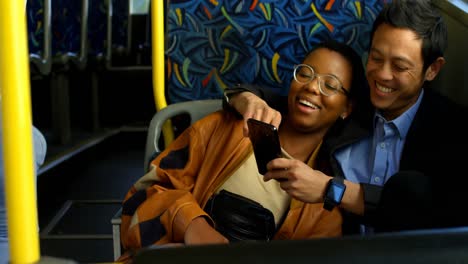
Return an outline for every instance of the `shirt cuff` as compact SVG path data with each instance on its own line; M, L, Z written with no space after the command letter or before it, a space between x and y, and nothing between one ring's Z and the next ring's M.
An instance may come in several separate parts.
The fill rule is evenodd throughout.
M383 188L384 187L376 185L368 184L360 184L363 188L364 192L364 218L368 221L373 222L373 220L376 217L380 201L380 199Z

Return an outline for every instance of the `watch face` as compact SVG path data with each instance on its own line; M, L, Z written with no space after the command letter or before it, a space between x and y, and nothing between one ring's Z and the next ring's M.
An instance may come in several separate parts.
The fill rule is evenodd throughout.
M328 198L338 203L341 202L345 189L345 185L341 185L334 183L336 182L331 182L330 188L329 189L327 193Z

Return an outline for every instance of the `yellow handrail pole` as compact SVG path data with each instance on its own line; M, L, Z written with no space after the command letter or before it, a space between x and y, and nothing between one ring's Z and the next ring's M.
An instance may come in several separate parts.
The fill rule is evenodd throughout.
M155 99L156 110L158 111L167 106L165 95L165 55L164 57L165 49L165 31L164 8L164 0L154 0L151 2L152 22L152 62L153 92ZM163 134L166 147L174 138L171 122L169 121L163 125Z
M3 13L0 17L0 87L2 118L4 164L8 230L10 250L10 263L30 263L37 262L40 258L37 217L36 194L34 179L32 138L32 127L29 74L29 64L27 44L27 33L26 18L24 8L24 1L0 1L0 9Z

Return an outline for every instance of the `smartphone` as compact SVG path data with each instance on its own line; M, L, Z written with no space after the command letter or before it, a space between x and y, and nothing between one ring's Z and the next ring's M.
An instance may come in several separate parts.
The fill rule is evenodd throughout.
M259 173L263 176L267 171L266 167L267 163L274 159L281 157L281 148L277 128L270 124L254 119L250 118L247 122L249 130L249 137L252 143L254 154L256 160Z

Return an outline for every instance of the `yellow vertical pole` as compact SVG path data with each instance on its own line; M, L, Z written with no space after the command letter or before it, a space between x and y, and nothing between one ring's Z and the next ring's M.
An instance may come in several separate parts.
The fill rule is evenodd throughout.
M27 31L24 1L0 1L0 9L3 13L0 17L0 88L3 137L3 148L8 231L10 250L10 263L30 263L37 262L40 257L37 216L36 197L36 192L34 184L34 177L32 139L32 127L29 74L29 64L27 44Z
M152 64L153 86L153 91L156 107L158 111L167 106L165 95L165 44L165 31L164 8L164 0L153 0L151 4L152 20ZM171 122L169 121L163 125L163 134L166 146L173 140L173 135Z

